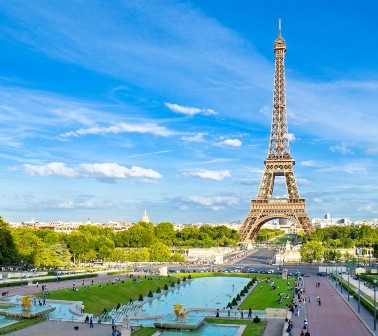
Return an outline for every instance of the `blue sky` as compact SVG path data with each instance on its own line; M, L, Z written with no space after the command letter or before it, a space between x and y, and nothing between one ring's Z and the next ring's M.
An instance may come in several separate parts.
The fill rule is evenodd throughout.
M288 47L285 60L288 115L291 153L296 162L294 169L300 193L306 200L309 217L319 217L328 212L334 217L348 217L354 220L378 217L377 167L378 163L378 109L376 1L268 1L239 0L157 1L33 1L19 0L0 2L0 214L9 222L25 221L34 218L41 221L85 221L88 217L97 222L112 220L138 221L146 208L152 222L209 222L243 220L249 211L250 202L257 194L267 154L270 130L274 67L273 43L277 36L278 18L282 18L283 36ZM286 194L281 181L277 181L274 192L278 196Z

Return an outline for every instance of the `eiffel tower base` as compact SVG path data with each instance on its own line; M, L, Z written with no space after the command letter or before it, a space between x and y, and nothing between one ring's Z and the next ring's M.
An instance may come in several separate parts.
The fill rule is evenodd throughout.
M241 240L245 244L247 244L249 240L255 241L259 230L264 224L273 219L282 218L292 221L299 227L303 229L306 234L314 231L314 228L305 209L305 199L267 199L265 200L252 200L251 205L251 209L246 218L239 232Z

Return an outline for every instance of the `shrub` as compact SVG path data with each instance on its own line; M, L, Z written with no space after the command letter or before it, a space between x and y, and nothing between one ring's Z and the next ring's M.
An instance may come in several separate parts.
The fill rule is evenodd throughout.
M131 303L134 301L130 298L129 301Z
M150 290L148 294L148 297L153 297L153 294L151 290Z
M121 306L119 302L116 307L116 309L117 311L120 307Z
M231 301L232 306L237 306L237 302L235 298L233 298L232 303Z
M177 284L180 284L180 279L177 279Z
M188 279L192 279L191 274L189 274L188 277Z
M165 283L164 290L168 290L168 285L166 284Z
M253 319L254 324L255 323L259 323L261 319L256 315Z
M158 285L156 292L157 293L161 293L161 290L159 286Z
M186 277L184 275L183 281L185 282L186 281Z
M171 287L175 287L175 285L173 281L171 283Z
M141 293L139 296L139 300L138 298L139 301L143 301L143 297Z
M236 300L239 301L241 300L241 298L239 294L236 296Z

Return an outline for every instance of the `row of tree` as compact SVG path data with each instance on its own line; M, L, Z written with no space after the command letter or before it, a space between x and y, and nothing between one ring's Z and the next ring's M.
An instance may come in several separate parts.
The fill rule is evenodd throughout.
M303 242L312 241L316 241L323 242L323 245L327 248L351 248L355 246L360 246L373 247L378 244L378 228L373 228L370 226L364 225L358 228L357 227L345 226L341 227L337 226L333 226L325 228L318 228L313 232L299 237L299 241Z
M47 230L36 229L27 227L13 228L0 217L0 263L17 263L27 265L61 266L72 262L78 262L98 260L111 261L184 261L183 257L177 252L171 252L184 247L204 247L237 245L239 236L236 230L231 230L225 226L212 227L205 225L199 228L193 227L187 227L180 231L175 231L172 223L164 222L155 226L151 223L138 222L127 230L117 232L112 229L91 225L83 225L69 234Z

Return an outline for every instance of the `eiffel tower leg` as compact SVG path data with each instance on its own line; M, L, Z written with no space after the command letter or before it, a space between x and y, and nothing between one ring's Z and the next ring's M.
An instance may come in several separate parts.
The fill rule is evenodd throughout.
M240 241L244 242L246 244L250 239L254 239L256 237L251 237L252 232L253 230L254 224L256 221L256 216L252 216L248 215L243 224L240 230Z

